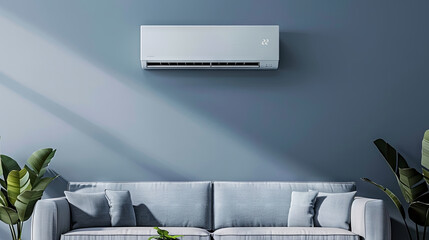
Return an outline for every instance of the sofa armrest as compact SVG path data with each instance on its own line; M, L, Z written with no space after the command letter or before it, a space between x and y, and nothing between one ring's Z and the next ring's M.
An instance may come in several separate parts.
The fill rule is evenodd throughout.
M35 207L32 220L31 240L60 240L62 234L70 230L70 213L69 204L65 197L61 197L63 198L46 199L38 201Z
M360 197L356 197L352 204L351 215L351 231L361 236L366 240L391 240L391 232L390 219L387 211L384 205L383 200L366 198Z

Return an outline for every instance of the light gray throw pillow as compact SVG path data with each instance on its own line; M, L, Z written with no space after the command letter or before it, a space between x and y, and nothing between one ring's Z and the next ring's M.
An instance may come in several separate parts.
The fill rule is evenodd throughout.
M136 226L136 218L133 206L132 204L130 192L127 190L109 190L105 189L105 194L109 204L110 208L111 225L114 227L132 227Z
M105 196L105 192L95 193L82 193L65 191L66 197L69 203L71 215L72 229L84 228L89 227L104 227L111 226L111 221L109 213L109 205Z
M313 218L314 216L314 205L315 201L318 191L299 192L293 191L291 197L291 203L289 211L288 220L288 227L314 227L314 222Z
M351 206L353 201L356 194L356 190L352 192L340 193L327 193L319 192L316 199L315 208L315 214L314 219L316 227L327 227L342 228L347 230L350 228L351 214Z

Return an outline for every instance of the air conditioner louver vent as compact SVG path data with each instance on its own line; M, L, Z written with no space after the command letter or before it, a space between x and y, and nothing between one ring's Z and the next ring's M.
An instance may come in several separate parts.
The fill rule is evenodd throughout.
M260 66L259 62L147 62L147 68L188 68L186 67L193 68L226 68L230 67L237 68L259 68Z

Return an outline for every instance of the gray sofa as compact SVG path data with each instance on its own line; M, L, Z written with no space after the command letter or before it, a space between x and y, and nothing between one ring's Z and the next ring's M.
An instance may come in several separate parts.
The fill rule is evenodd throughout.
M138 227L111 227L87 228L71 230L69 202L65 198L47 199L39 201L36 206L32 222L32 240L147 240L148 236L156 235L156 231L151 227L159 226L169 230L171 234L184 235L183 240L336 240L390 240L390 221L382 200L355 197L352 205L350 230L335 228L309 227L287 227L287 223L292 191L298 191L317 190L321 192L347 192L355 190L355 184L351 182L336 183L332 182L134 182L120 183L98 182L71 182L69 186L69 191L78 192L101 192L106 189L130 191Z

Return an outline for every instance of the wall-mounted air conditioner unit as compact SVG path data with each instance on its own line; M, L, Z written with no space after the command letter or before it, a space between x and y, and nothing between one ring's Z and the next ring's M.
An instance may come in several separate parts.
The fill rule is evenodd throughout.
M210 26L200 25L141 25L141 64L143 69L262 69L277 69L279 60L279 27L276 25L258 25L254 26L242 25L235 26L227 25Z

